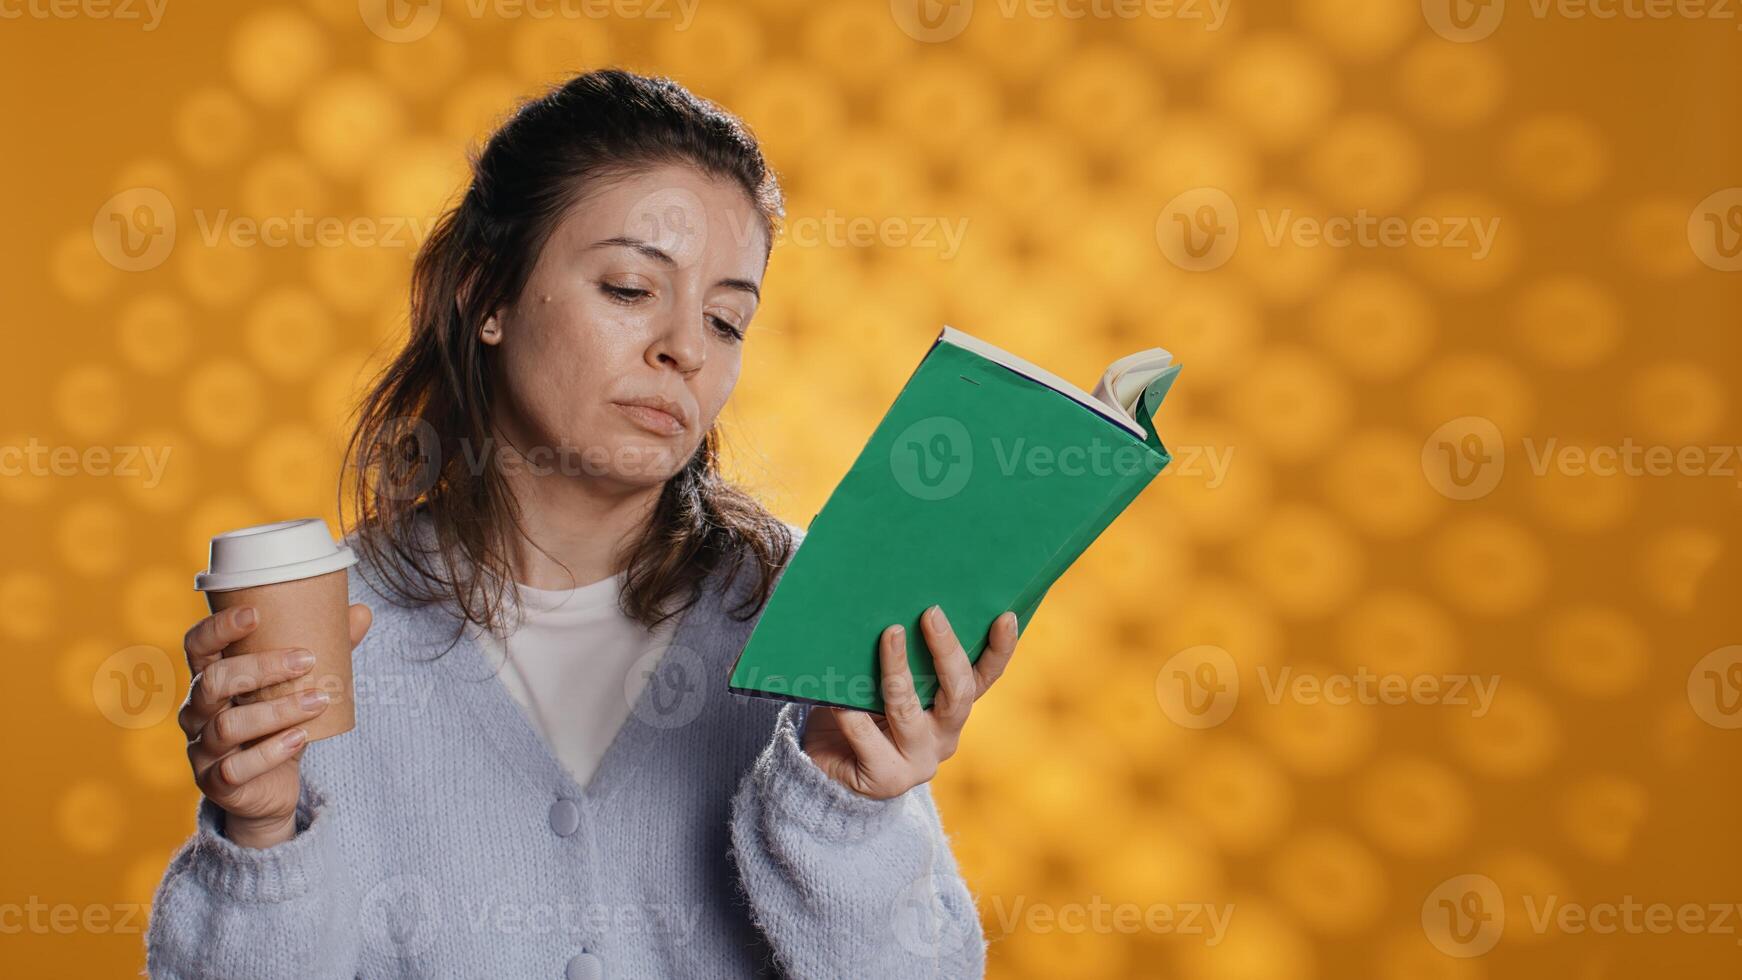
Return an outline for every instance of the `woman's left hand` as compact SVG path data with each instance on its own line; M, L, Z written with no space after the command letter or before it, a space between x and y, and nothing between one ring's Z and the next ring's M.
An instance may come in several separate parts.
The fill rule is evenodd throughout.
M1002 674L1014 653L1018 633L1015 613L1007 612L996 618L988 634L987 648L972 665L940 607L933 605L921 618L923 633L937 672L939 687L932 709L922 709L907 660L904 630L899 624L885 629L878 644L885 715L822 706L811 711L803 742L804 750L822 771L860 794L876 799L890 799L932 778L941 763L953 755L973 704Z

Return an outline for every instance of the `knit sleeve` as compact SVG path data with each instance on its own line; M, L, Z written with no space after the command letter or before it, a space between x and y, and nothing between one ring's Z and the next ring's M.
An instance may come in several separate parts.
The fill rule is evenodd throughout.
M731 832L734 854L752 914L786 974L799 979L876 975L898 976L906 980L979 977L984 974L985 944L973 898L959 872L927 786L923 784L892 800L874 800L860 795L828 776L802 751L797 732L806 708L792 704L781 710L771 742L742 781L734 799Z
M361 944L354 884L339 853L331 804L304 776L294 838L266 849L242 847L222 835L224 811L203 797L196 812L196 831L173 857L156 891L147 932L147 973L157 980L227 977L352 980L356 975Z

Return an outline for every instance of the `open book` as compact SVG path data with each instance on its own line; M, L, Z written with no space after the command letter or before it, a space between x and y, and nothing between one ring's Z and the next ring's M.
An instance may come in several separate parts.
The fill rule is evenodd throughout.
M1146 426L1138 421L1138 401L1149 384L1172 367L1172 355L1164 349L1153 348L1126 356L1110 364L1091 395L1049 371L955 328L945 325L937 341L961 347L1070 397L1142 437L1146 434Z
M1172 459L1154 429L1153 415L1180 371L1166 350L1152 348L1114 361L1091 394L1014 355L946 325L807 531L732 671L728 687L738 694L882 711L876 644L883 628L896 622L907 627L908 658L922 703L931 705L938 685L928 649L918 627L918 616L934 602L942 606L972 662L983 651L991 621L1012 609L1024 628L1048 589Z

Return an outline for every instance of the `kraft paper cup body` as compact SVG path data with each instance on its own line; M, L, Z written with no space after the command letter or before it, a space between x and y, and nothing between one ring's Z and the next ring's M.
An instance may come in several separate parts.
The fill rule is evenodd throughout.
M300 726L307 730L310 742L342 734L355 728L355 704L353 694L353 665L348 622L348 574L342 570L310 578L235 590L206 593L213 613L247 604L258 610L259 622L254 631L225 649L222 656L229 657L270 650L295 648L311 650L316 658L313 668L304 676L235 697L238 704L272 700L292 693L316 688L326 691L331 699L324 712Z
M196 588L204 591L212 612L252 605L260 616L255 630L223 651L225 657L292 648L311 650L317 659L309 672L298 678L234 697L237 704L266 701L311 689L326 690L330 699L325 711L303 725L311 742L348 732L356 726L352 651L349 634L348 568L357 561L349 549L334 543L323 520L312 518L235 530L212 538L210 566L195 579Z

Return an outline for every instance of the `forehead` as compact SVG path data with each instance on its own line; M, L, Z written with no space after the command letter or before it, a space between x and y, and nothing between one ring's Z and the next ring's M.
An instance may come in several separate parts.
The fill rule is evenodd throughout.
M557 233L573 247L584 248L606 239L623 238L646 242L671 256L680 268L698 266L743 278L759 279L767 252L765 223L745 192L733 181L709 177L690 167L663 166L601 181L573 205L565 215Z

